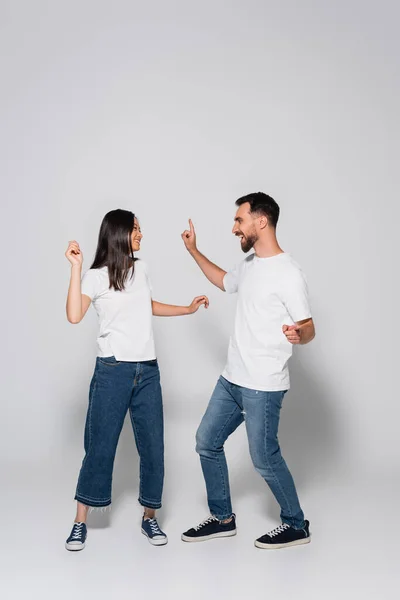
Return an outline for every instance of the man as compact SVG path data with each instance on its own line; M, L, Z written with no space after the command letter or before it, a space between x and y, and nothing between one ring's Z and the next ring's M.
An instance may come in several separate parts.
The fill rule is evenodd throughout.
M279 216L279 207L273 198L259 191L236 200L237 210L234 220L233 234L239 237L243 252L255 251L228 273L207 259L197 248L193 223L189 219L190 229L181 234L185 246L210 282L228 293L238 292L238 297L234 331L229 344L227 364L218 381L196 435L196 450L200 456L211 516L197 526L182 534L182 540L189 542L236 535L235 515L232 511L227 465L223 447L227 438L244 420L246 427L251 457L255 468L266 481L280 506L282 524L254 542L258 548L279 548L308 543L310 539L309 525L300 506L293 478L281 454L277 436L281 406L285 393L290 388L288 364L293 344L306 344L314 338L315 332L309 306L306 281L300 268L290 255L282 250L276 238L276 227Z

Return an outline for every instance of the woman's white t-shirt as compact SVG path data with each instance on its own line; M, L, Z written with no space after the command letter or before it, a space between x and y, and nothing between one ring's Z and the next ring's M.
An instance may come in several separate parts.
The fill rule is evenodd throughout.
M91 298L99 319L99 331L97 340L98 348L98 356L103 357L115 356L116 360L136 362L155 359L156 355L152 324L152 288L146 263L141 260L136 260L134 264L134 274L132 279L132 269L129 273L124 290L120 291L109 288L108 268L90 269L84 274L81 284L81 293Z
M282 391L290 388L288 361L292 354L292 345L287 339L282 330L282 325L290 325L311 317L306 279L300 267L288 253L282 253L268 258L261 258L253 254L247 257L236 267L224 275L224 288L229 293L238 292L238 298L234 330L230 339L227 363L222 375L232 383L251 389L265 391Z

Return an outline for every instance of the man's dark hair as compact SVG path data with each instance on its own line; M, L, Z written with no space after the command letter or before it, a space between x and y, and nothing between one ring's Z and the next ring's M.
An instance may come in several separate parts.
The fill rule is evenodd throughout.
M275 228L276 228L279 217L280 210L279 206L273 198L262 192L257 192L249 194L238 199L235 204L239 206L248 202L250 205L250 213L257 213L266 216L270 225Z

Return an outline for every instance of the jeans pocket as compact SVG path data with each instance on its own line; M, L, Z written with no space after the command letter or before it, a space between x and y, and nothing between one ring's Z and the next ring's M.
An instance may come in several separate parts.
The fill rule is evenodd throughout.
M111 357L97 357L97 361L102 364L110 367L119 365L120 363L121 365L121 361L117 361L114 356L109 356Z

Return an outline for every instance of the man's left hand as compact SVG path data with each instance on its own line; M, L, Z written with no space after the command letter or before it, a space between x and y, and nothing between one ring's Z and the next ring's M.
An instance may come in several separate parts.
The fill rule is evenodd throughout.
M301 342L301 329L299 325L283 325L282 330L288 341L293 344L300 344Z

